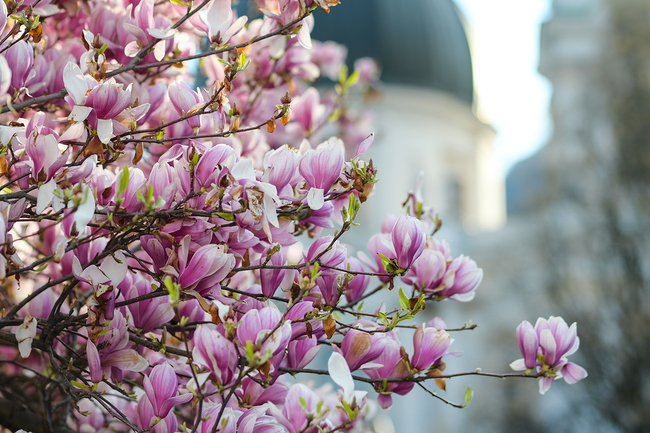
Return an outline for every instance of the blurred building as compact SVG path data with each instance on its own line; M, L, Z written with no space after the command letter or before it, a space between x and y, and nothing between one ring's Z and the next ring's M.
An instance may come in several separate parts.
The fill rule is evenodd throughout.
M379 61L382 71L381 99L371 105L375 118L376 139L369 153L379 170L380 182L375 196L366 204L362 223L376 232L386 212L399 213L407 191L411 190L420 171L425 171L424 202L433 206L450 221L461 221L464 228L471 231L494 230L505 223L505 184L495 158L494 129L477 117L478 97L474 87L471 52L465 25L452 0L411 0L407 2L396 2L392 0L354 0L333 8L327 17L317 15L312 38L323 41L333 40L348 47L348 58L352 61L360 57L371 57Z
M508 177L508 224L502 231L478 236L472 255L486 271L481 290L491 293L475 320L491 321L491 347L506 347L507 338L513 339L514 328L524 317L533 323L538 316L561 315L570 323L577 321L581 345L573 360L587 369L590 376L578 385L555 384L545 396L532 396L535 386L525 381L507 381L495 384L490 401L477 398L472 416L479 431L520 432L650 432L650 353L648 349L650 314L650 85L650 3L646 0L553 0L553 17L543 25L541 38L540 71L553 83L554 91L551 107L554 129L551 139L537 154L515 166ZM503 353L502 366L519 355L516 350Z

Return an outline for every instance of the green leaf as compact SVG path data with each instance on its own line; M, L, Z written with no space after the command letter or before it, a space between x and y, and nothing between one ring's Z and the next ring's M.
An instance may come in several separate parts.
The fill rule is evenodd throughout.
M71 380L71 383L75 386L79 388L86 389L92 389L92 387L91 385L87 385L83 383L77 381Z
M339 78L338 82L342 84L346 82L347 75L348 73L348 69L346 65L344 64L343 64L340 69L339 74Z
M399 293L400 303L402 306L404 310L410 311L410 303L409 299L405 294L400 285L399 289Z
M315 281L319 274L319 265L317 261L314 265L312 269L311 278L312 281Z
M341 112L342 111L338 108L336 108L331 114L328 119L329 122L334 122L338 120L340 116Z
M128 166L125 166L123 170L118 177L119 177L118 184L118 188L116 194L116 203L121 204L122 195L128 187L129 183L129 171Z
M347 80L346 85L349 87L353 86L358 82L359 78L360 75L358 70L355 70L350 76Z
M166 287L174 304L175 304L179 301L180 297L180 292L179 288L177 284L173 283L171 277L167 276L164 281Z
M235 217L233 213L218 212L217 215L221 218L227 221L235 221Z
M470 386L468 386L465 396L465 407L467 407L470 403L473 397L473 393L470 388Z

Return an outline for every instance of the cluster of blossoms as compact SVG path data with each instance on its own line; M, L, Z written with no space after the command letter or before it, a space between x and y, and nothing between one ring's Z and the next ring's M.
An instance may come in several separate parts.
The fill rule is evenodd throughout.
M405 325L429 302L472 299L483 272L467 257L452 258L447 243L433 238L441 223L434 211L423 206L418 192L410 193L405 215L387 217L380 232L368 242L368 253L352 257L341 240L376 184L376 167L361 158L373 142L366 115L350 107L348 94L368 91L379 76L375 62L359 58L351 75L345 66L345 47L311 40L312 12L318 8L328 11L338 0L258 0L259 18L239 16L229 0L155 2L151 0L60 2L27 0L0 2L0 177L3 186L0 195L0 351L1 403L15 412L34 416L0 420L6 428L45 431L54 425L67 431L268 432L366 431L375 406L367 393L355 390L354 379L372 383L379 407L390 408L393 394L405 395L428 378L445 389L444 361L453 340L445 323L437 317L427 324ZM552 349L544 329L533 339L525 329L525 368L534 369L546 388L558 374L576 381L585 376L563 357L573 348L560 325L550 324L558 349ZM361 301L385 288L391 290L398 279L413 289L409 299L400 288L400 307L363 313ZM289 378L303 371L330 376L340 390L313 389ZM399 327L413 329L413 352L409 354L400 342ZM333 93L320 93L314 85L322 76L337 82ZM322 350L329 363L327 370L306 369ZM52 410L45 414L27 398L36 395ZM187 62L202 59L197 72L190 73ZM298 237L314 239L303 252ZM320 234L339 225L334 235Z

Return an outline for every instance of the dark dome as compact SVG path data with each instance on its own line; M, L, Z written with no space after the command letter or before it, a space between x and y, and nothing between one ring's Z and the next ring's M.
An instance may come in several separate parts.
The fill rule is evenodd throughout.
M312 39L324 41L331 40L348 46L350 59L369 56L378 60L382 67L382 80L386 82L418 85L448 92L471 104L474 96L472 65L468 41L456 7L451 0L343 0L341 4L331 8L329 16L319 9L315 14L315 27L312 33Z

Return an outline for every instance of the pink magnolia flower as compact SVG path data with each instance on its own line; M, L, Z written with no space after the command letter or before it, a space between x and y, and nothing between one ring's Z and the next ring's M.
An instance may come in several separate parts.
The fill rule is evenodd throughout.
M348 302L353 302L361 298L365 292L370 282L370 276L368 275L356 274L346 287L345 296ZM362 262L358 259L351 256L348 260L349 270L357 272L366 272L366 270L363 266Z
M313 360L320 350L320 346L315 335L310 338L304 337L289 342L287 351L286 364L289 368L301 369L305 367Z
M331 80L336 82L338 80L340 69L345 63L347 55L347 47L332 41L322 42L314 41L312 49L312 61L318 65L321 70L322 74Z
M267 297L273 296L283 281L287 272L286 269L260 269L260 278L262 293ZM287 264L282 250L272 255L269 264L273 266L282 266ZM266 259L266 250L260 259L263 263Z
M191 354L196 363L206 366L210 372L210 377L216 382L223 385L227 385L234 379L237 366L238 356L234 344L217 331L209 328L204 325L198 325L193 338L194 347Z
M337 267L343 263L344 263L347 257L347 248L342 244L337 241L334 244L331 249L327 250L333 239L333 236L324 236L317 239L309 248L305 256L305 261L311 261L320 255L319 260L320 263L333 267ZM322 269L322 272L330 274L337 271L326 269ZM321 255L324 250L326 252Z
M526 369L531 369L537 366L537 357L539 346L539 338L535 329L529 322L525 320L518 326L516 331L517 335L517 338L520 350L524 357L523 359Z
M452 282L445 286L441 291L437 292L438 296L444 297L463 302L471 301L475 296L475 292L483 278L483 270L477 266L475 261L466 256L461 255L449 264L445 273L445 280Z
M307 136L323 124L327 119L327 109L325 105L321 104L319 92L315 88L310 87L292 101L292 120L296 121L302 129L302 133ZM336 74L339 74L337 69Z
M444 256L440 252L427 247L413 264L406 275L401 279L408 284L415 285L418 290L426 295L430 295L438 293L446 287L450 286L454 283L455 272L446 273L447 267L447 263Z
M13 43L3 54L11 71L11 88L14 92L20 90L26 84L33 69L32 70L34 59L34 51L30 44L24 40L20 40Z
M291 386L287 394L282 410L272 405L269 410L270 414L288 429L289 433L313 433L318 431L317 427L326 414L318 411L322 406L322 400L317 394L302 383L298 383Z
M555 379L563 378L569 384L573 384L587 377L587 373L584 368L568 361L566 357L576 352L580 344L577 335L577 326L575 322L569 327L561 317L555 317L551 316L548 320L539 318L534 328L526 321L522 322L517 329L517 337L521 352L524 357L513 362L509 365L515 370L529 370L534 367L539 372L546 373L539 381L539 390L542 395L548 390Z
M264 164L267 168L264 179L269 183L275 186L279 196L282 196L284 188L291 183L293 178L296 177L296 169L299 163L299 156L296 151L287 145L284 145L279 148L267 153L264 158ZM293 191L290 191L291 199L293 199Z
M219 415L222 411L222 404L217 404L215 405L210 405L204 408L201 414L201 421L198 432L203 433L210 433L215 430L215 423L219 421L218 427L216 429L217 432L226 433L237 433L237 423L243 412L229 407L224 408L220 421L219 419Z
M236 392L240 399L250 405L255 406L259 406L268 403L272 403L275 405L280 405L284 403L289 387L280 381L276 381L266 388L262 387L258 382L246 376L242 381L241 388L236 389Z
M263 405L250 408L238 421L237 433L284 433L286 430L273 416L267 415L268 405Z
M378 80L380 73L377 61L371 58L367 57L363 57L355 60L354 65L354 69L358 72L359 76L358 80L359 84L363 85L367 85L372 83Z
M114 376L121 379L122 371L140 372L145 370L149 365L147 361L134 350L129 347L133 345L129 340L129 335L126 320L119 311L115 311L114 317L111 321L105 333L100 334L96 342L94 342L89 338L86 345L86 353L91 380L96 384L102 380L107 380Z
M153 408L153 412L156 417L165 418L170 412L174 406L189 402L194 396L190 393L177 395L178 391L178 381L174 370L167 362L154 367L149 376L145 376L143 382L146 397L151 403Z
M160 270L177 278L177 280L183 289L189 289L208 280L210 281L212 286L224 279L227 275L234 267L235 263L234 258L231 254L226 254L222 245L209 244L198 248L190 257L190 253L193 246L189 235L183 238L178 249L169 256L167 264ZM197 288L197 291L202 294L204 290ZM211 291L212 287L208 287Z
M391 238L395 251L398 264L402 270L408 270L412 264L421 254L424 249L426 242L426 236L422 228L420 221L407 215L404 215L399 217L394 226L391 234Z
M387 272L384 268L382 259L379 253L389 259L395 259L396 255L391 241L391 237L389 233L377 233L370 238L367 244L367 247L371 255L372 259L368 258L369 257L362 252L358 253L359 258L372 270L377 273L383 273ZM379 278L383 283L387 283L390 278L386 276L380 276Z
M425 370L440 363L442 356L446 354L449 347L453 341L450 336L445 330L441 330L422 324L415 332L413 337L414 353L411 359L411 367L417 370Z
M320 315L321 313L319 309L314 309L313 302L307 301L302 301L292 307L286 315L286 320L291 321L292 332L291 341L303 336L308 335L307 330L307 323L303 320L310 314ZM320 320L308 320L309 326L311 330L311 334L319 338L320 338L324 335L323 322Z
M176 81L169 86L168 91L168 95L174 109L180 117L184 117L200 108L204 103L200 95L189 87L189 85L183 81ZM200 116L191 116L184 120L191 128L199 128L201 124Z
M375 363L382 367L370 368L364 370L368 376L374 379L387 378L401 378L409 375L409 367L408 360L402 356L402 347L395 331L386 333L386 343L384 349L376 359ZM400 395L405 395L412 390L415 384L412 382L391 382L386 384L375 384L375 388L379 394L377 401L380 407L387 409L392 406L392 393L396 393Z
M176 35L177 30L171 28L171 24L167 18L160 15L154 17L154 0L142 0L134 9L132 4L128 5L126 12L126 17L123 26L125 30L137 39L127 44L124 51L127 56L134 57L143 47L148 45L156 39L166 40L172 38ZM154 58L159 61L163 59L167 50L173 44L160 41L154 47Z
M44 183L50 180L58 170L67 162L68 152L61 152L59 148L59 135L53 130L44 126L45 114L41 112L35 114L28 124L25 131L27 137L27 141L25 145L25 153L29 156L32 167L32 177L35 181Z
M133 321L133 325L144 333L151 331L174 318L174 310L166 297L159 297L144 300L127 306ZM153 292L150 281L142 277L140 273L132 274L130 272L118 287L123 293L125 300L132 299Z
M206 15L207 23L197 21L196 18L193 22L199 28L205 31L205 24L207 24L207 32L211 42L220 46L228 43L231 37L238 33L243 27L247 21L247 17L243 16L236 19L231 7L231 0L213 0L209 6Z
M145 393L141 398L136 408L135 419L136 426L143 430L149 431L153 433L172 433L177 432L178 422L174 413L170 412L162 419L158 420L153 405Z
M283 319L282 314L274 304L258 310L254 309L247 312L242 318L237 328L237 341L241 347L245 348L250 340L255 351L259 353L261 357L267 357L269 354L274 355L286 349L291 335L291 325L287 320L282 324L280 324Z
M310 208L317 210L323 206L324 202L324 196L339 178L344 164L344 149L341 141L337 139L331 139L318 146L315 150L311 149L304 154L299 165L299 171L307 183L310 188L307 198Z
M346 334L341 343L340 352L344 357L351 371L363 368L367 365L371 365L381 354L386 348L387 340L384 333L379 332L372 334L368 332L355 329L350 329Z

